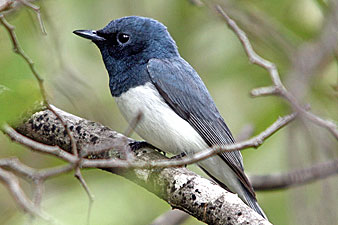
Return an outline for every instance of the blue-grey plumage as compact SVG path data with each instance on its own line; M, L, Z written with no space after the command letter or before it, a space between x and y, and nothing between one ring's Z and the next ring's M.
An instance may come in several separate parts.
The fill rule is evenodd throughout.
M143 112L143 118L136 128L136 132L149 143L163 151L178 154L183 152L188 155L205 149L210 146L217 145L222 145L234 143L234 138L217 109L215 104L203 82L196 72L179 54L175 43L164 25L155 20L142 17L132 16L118 19L111 22L103 29L96 31L75 31L74 33L91 40L99 47L104 62L110 77L109 84L111 92L120 110L129 123L139 112ZM244 172L242 157L239 151L226 152L199 162L198 165L221 186L237 194L252 208L261 215L266 218L265 214L258 204L252 187Z

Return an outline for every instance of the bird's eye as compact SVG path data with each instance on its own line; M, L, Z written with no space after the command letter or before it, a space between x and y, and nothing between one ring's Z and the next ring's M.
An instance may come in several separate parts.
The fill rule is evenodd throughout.
M130 37L129 35L124 33L122 33L118 34L118 38L117 36L118 41L122 44L124 44L129 41Z

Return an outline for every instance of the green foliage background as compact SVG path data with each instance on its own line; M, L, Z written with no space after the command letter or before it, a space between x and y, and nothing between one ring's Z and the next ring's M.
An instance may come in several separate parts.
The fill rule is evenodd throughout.
M49 1L38 1L48 33L47 37L42 35L34 13L27 9L22 9L6 18L15 26L18 38L24 50L34 61L37 69L45 80L50 102L58 107L77 115L101 123L123 133L127 125L119 113L108 89L108 78L98 50L95 45L72 34L73 29L99 29L106 25L110 20L129 15L137 15L155 18L165 24L178 45L180 53L198 72L208 87L222 115L236 137L246 124L253 124L256 134L263 130L280 116L290 112L288 105L278 97L262 97L253 99L248 95L252 88L271 85L271 81L266 71L256 66L250 64L238 40L214 11L207 8L194 6L187 1L177 0L103 0L99 1L81 0L69 0ZM148 224L156 217L170 209L166 203L142 188L120 177L97 170L85 170L83 174L94 195L96 196L90 220L92 224ZM337 188L338 182L336 176L293 190L258 192L258 200L273 224L304 224L303 217L313 218L314 224L325 224L336 220L337 200L332 199L338 197ZM234 8L243 12L254 13L268 20L292 46L297 47L316 38L320 33L327 7L326 1L304 0L297 1L285 0L243 0L232 2ZM263 174L289 171L293 166L311 165L312 162L327 159L318 156L318 145L312 145L311 135L300 132L292 133L287 127L270 138L257 150L251 149L242 151L247 174ZM0 122L13 120L32 105L34 101L41 99L37 83L28 67L23 60L12 52L12 47L6 31L0 27L0 84L6 86L11 91L0 93ZM65 224L86 224L88 201L86 194L72 174L68 174L47 181L41 207ZM321 73L310 81L310 90L305 98L316 112L337 119L337 95L331 87L337 84L337 62L331 61ZM291 66L290 57L284 47L273 42L273 36L262 33L262 38L248 31L255 49L263 56L277 64L283 80ZM64 163L51 157L34 153L12 142L0 132L0 158L15 156L30 166L37 168L53 167ZM0 224L22 224L29 219L19 211L5 187L0 185ZM307 149L301 153L290 156L291 145L289 141L292 134L296 135L299 149ZM298 194L302 195L305 214L299 215L295 204ZM337 156L337 144L330 148L330 157ZM28 184L21 181L29 196L33 193ZM203 224L191 217L185 224ZM322 199L330 199L330 204L323 204ZM323 212L327 213L325 220L320 220ZM295 164L289 164L290 157L294 158ZM37 220L36 224L44 224L44 221ZM200 172L193 166L189 167Z

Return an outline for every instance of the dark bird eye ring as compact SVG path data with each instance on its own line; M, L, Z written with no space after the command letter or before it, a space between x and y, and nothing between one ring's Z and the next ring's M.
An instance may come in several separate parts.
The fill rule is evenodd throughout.
M130 38L128 34L122 33L118 34L118 38L117 36L118 41L122 44L124 44L129 41Z

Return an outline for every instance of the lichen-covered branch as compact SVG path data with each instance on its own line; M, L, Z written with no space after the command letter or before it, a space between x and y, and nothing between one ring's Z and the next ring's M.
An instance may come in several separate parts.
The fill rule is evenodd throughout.
M22 144L36 151L56 156L72 164L77 164L83 168L93 167L108 168L112 167L119 168L137 168L141 169L148 168L164 168L181 166L198 162L221 152L242 150L251 147L258 147L268 138L295 118L297 114L295 113L279 118L265 130L256 136L247 140L223 146L214 146L203 151L178 159L150 161L143 162L131 159L126 160L108 157L103 157L106 159L94 160L99 154L103 153L107 154L111 148L118 149L120 154L125 155L126 149L126 145L135 141L113 131L109 131L101 125L103 130L109 133L110 137L114 137L114 142L110 139L101 139L98 137L107 137L104 133L98 132L96 129L92 130L88 130L92 125L83 119L76 117L53 106L53 110L57 112L69 124L69 128L73 137L77 140L77 148L81 149L80 156L90 156L91 160L80 158L76 155L70 154L67 143L69 137L65 131L60 132L61 129L55 124L50 124L52 118L56 119L53 122L58 123L57 119L52 116L50 110L43 110L33 115L33 118L38 117L37 121L30 119L27 123L32 125L23 126L16 129L33 140L29 139L13 130L10 126L5 126L4 130L13 140ZM80 132L87 129L87 133ZM67 151L59 151L63 149Z
M199 176L183 167L142 169L129 169L116 167L110 168L105 167L104 170L121 175L134 182L142 186L159 197L166 201L174 208L180 209L209 224L225 224L227 223L236 224L270 224L239 199L237 195L228 192L213 182ZM54 155L59 157L68 162L68 159L71 159L70 163L76 163L76 157L71 154L71 146L69 138L58 118L48 109L43 109L34 114L21 125L15 129L19 132L15 138L11 133L7 133L14 139L21 139L20 134L31 140L25 143L32 149L36 143L35 149L44 148L38 144L48 146L51 152L58 151ZM92 146L109 145L113 149L97 152L99 153L89 155L89 158L83 159L84 165L90 166L84 162L91 161L98 161L110 158L125 161L117 158L124 155L121 152L121 140L125 144L126 137L112 130L97 123L86 120L70 114L58 109L55 110L65 119L69 127L76 142L80 155L82 155L82 149L88 149ZM135 157L137 162L156 162L164 160L169 161L166 157L151 149L140 149L135 152ZM133 140L127 139L129 143Z

